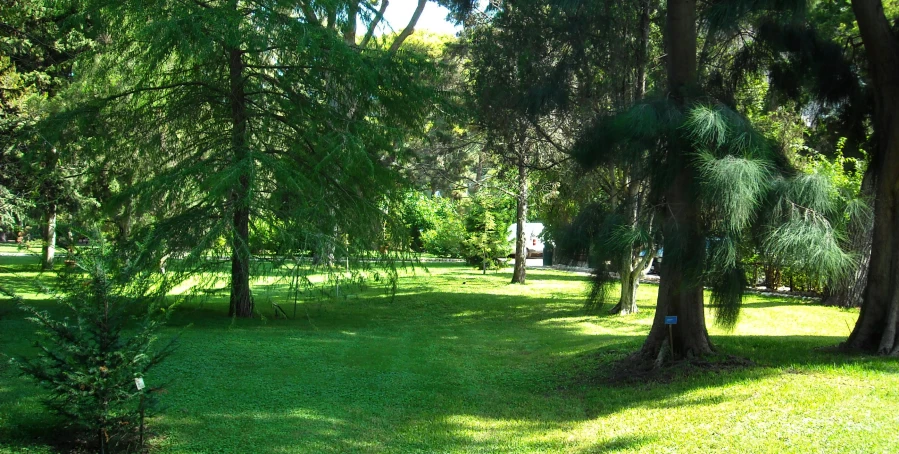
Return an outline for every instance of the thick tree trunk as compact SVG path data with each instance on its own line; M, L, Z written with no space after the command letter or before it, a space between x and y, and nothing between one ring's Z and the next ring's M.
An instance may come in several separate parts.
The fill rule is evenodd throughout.
M853 0L852 4L869 62L869 73L874 102L874 135L876 143L876 151L870 164L875 170L875 192L873 242L866 289L864 295L861 312L855 328L844 345L845 348L885 354L896 354L899 350L897 323L899 319L899 142L899 44L884 13L882 3L878 0Z
M252 170L247 142L247 118L244 86L242 52L236 49L229 49L230 100L232 119L232 133L233 165L239 169L237 182L232 189L231 200L233 215L233 227L231 243L232 254L231 261L231 288L229 316L244 317L251 317L253 313L253 302L249 286L249 264L250 258L249 245L249 195L250 189L249 174Z
M712 347L707 332L704 315L702 276L705 251L705 241L699 230L699 215L693 195L689 189L694 176L684 162L684 167L666 194L665 224L663 234L665 255L661 265L659 290L655 315L650 333L642 348L641 354L646 359L655 359L665 353L662 349L669 337L669 329L665 322L665 316L677 316L677 323L671 327L671 341L675 358L692 358L711 353Z
M668 145L668 165L675 176L665 192L665 202L660 214L664 220L663 234L664 258L661 268L659 293L653 325L640 353L646 359L658 359L665 353L663 349L669 338L669 327L665 323L665 316L678 316L677 324L671 327L671 347L675 358L690 358L712 353L704 317L702 275L705 253L705 241L700 230L700 218L693 189L696 178L689 162L687 145L673 138ZM696 81L696 0L668 0L666 33L669 94L677 102L684 106L689 92Z
M516 240L515 261L512 279L512 283L524 284L526 279L526 261L527 257L526 244L527 238L525 229L525 225L527 218L527 201L528 195L527 168L525 164L525 158L521 150L518 165L518 188L516 218L517 231Z
M57 236L56 228L58 212L56 203L50 203L45 213L45 219L43 224L42 259L41 265L43 270L49 270L53 268L55 257L56 242Z

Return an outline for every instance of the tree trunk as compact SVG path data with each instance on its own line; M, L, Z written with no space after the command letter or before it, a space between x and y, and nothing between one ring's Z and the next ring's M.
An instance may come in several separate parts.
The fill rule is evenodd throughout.
M671 328L674 358L692 358L711 353L712 348L707 331L704 316L702 273L705 251L705 242L699 230L699 213L689 188L694 177L685 162L680 173L666 193L667 202L663 235L665 256L660 269L660 284L655 315L650 333L643 346L641 353L645 359L654 359L659 357L661 349L669 336L669 329L665 322L665 316L677 316L677 323Z
M672 347L675 358L690 358L712 353L704 317L702 275L705 253L705 242L700 229L700 218L693 190L696 178L689 161L689 146L673 137L668 144L668 160L665 164L672 170L674 177L664 192L665 202L660 209L663 221L663 245L665 254L660 273L660 285L653 325L640 353L646 359L657 359L664 353L662 349L669 337L669 328L665 323L666 316L678 316L677 324L672 326ZM686 105L688 93L696 81L696 0L668 0L666 35L669 94L680 105Z
M426 5L427 0L418 0L416 7L410 20L406 26L399 35L395 38L388 51L391 54L395 54L407 38L412 34L417 23Z
M619 267L621 290L618 304L609 313L623 315L633 314L637 312L636 296L640 278L647 264L645 259L652 260L652 247L649 247L643 259L639 255L639 248L630 251L622 257L622 262ZM639 37L636 50L636 76L634 84L634 97L633 102L638 102L644 98L646 90L646 71L650 30L650 16L653 8L652 0L640 0ZM635 172L633 168L628 168L627 205L626 212L629 217L628 221L632 228L637 228L639 220L639 213L642 208L639 195L640 181L634 179Z
M646 92L646 69L648 58L650 31L650 17L653 9L652 0L641 0L641 9L639 25L640 31L639 39L637 47L637 66L635 88L636 101L642 100Z
M237 182L232 189L231 198L233 217L231 247L232 251L231 264L231 288L229 316L244 317L251 317L253 313L253 302L249 286L249 266L250 254L248 245L249 229L249 212L250 174L252 165L247 146L247 119L243 72L242 51L235 49L229 49L229 65L232 124L232 133L233 165L239 169Z
M639 311L636 302L636 297L639 284L639 280L642 270L635 271L631 269L630 260L629 256L628 264L619 271L621 290L619 301L610 311L611 314L626 315L633 314Z
M48 206L45 215L45 219L43 227L42 256L42 260L41 264L43 270L49 270L53 268L55 257L56 241L57 237L56 228L58 212L58 208L55 202L51 202Z
M528 193L527 170L524 153L521 149L519 152L518 173L518 188L516 218L517 231L514 269L511 283L524 284L526 279L526 261L527 257L526 248L526 244L527 238L525 229L525 225L527 218L527 203Z
M130 198L125 201L121 213L113 216L114 221L118 229L117 242L120 244L124 244L130 237L133 225L134 202ZM134 176L130 171L127 174L122 176L122 181L126 187L130 187L133 182Z
M624 253L620 260L621 262L618 267L621 287L619 302L609 313L624 315L637 313L636 296L640 278L649 261L654 253L651 245L644 248L642 244L635 244ZM623 211L626 215L629 228L634 229L639 228L640 217L639 212L641 208L639 195L641 182L631 178L626 181L626 197L624 201L625 207ZM644 257L640 256L640 252L645 252ZM631 170L629 173L634 174Z
M869 63L869 74L874 103L873 129L876 146L870 165L875 171L875 191L873 245L868 274L868 281L859 318L851 335L844 344L845 348L885 354L896 354L899 350L899 340L897 336L897 320L899 316L899 203L899 71L899 43L892 31L879 0L853 0L852 4Z

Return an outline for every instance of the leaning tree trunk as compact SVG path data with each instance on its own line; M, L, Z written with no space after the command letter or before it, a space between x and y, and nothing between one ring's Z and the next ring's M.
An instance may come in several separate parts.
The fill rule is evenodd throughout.
M57 234L56 229L58 212L58 208L56 202L51 202L48 206L45 215L45 219L43 225L42 260L41 264L43 270L49 270L53 268L55 258L55 254Z
M626 315L636 313L638 309L636 302L636 297L640 278L648 263L647 259L652 261L651 246L643 258L639 257L639 249L630 251L623 256L619 268L619 272L621 288L619 302L609 311L613 314ZM652 0L641 0L640 4L639 35L636 51L636 76L634 86L634 102L638 102L644 98L646 90L646 72L650 30L650 17L653 9ZM642 207L639 193L641 182L634 178L635 173L633 168L629 169L630 177L627 188L628 197L626 211L629 217L628 221L632 228L636 228L639 220L639 211Z
M253 303L249 286L249 195L250 189L249 174L252 170L247 142L247 119L243 72L242 51L235 49L229 49L230 100L232 119L232 131L231 144L233 152L233 165L238 168L238 179L231 192L231 200L233 215L233 227L231 243L232 254L231 261L231 288L229 316L244 317L251 317L253 313Z
M696 177L691 168L688 145L672 137L668 144L668 160L665 164L675 175L664 192L665 202L660 210L663 221L663 244L665 255L662 262L656 312L651 330L641 350L642 358L660 360L668 347L672 350L675 358L690 358L712 353L712 348L706 328L703 303L703 289L701 279L705 253L705 242L700 230L700 217L696 204L695 183ZM672 98L682 106L687 104L686 96L696 83L696 0L668 0L666 31L669 92ZM669 328L665 323L666 316L678 316L677 324L671 327L672 344L668 346Z
M899 43L884 13L882 3L878 0L853 0L852 4L869 63L869 74L874 103L874 115L873 128L876 145L876 150L870 165L875 169L875 190L873 244L868 275L868 284L865 291L860 315L853 331L843 346L850 349L887 354L899 354L899 341L897 337L899 318L899 142Z
M524 284L526 279L526 261L527 257L526 248L526 238L525 226L527 215L527 199L528 195L527 172L523 151L519 150L520 155L518 165L518 186L516 220L517 229L514 270L511 283Z

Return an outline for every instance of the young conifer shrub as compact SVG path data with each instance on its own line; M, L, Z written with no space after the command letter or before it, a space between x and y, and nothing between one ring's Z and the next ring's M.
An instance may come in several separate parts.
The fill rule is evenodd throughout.
M153 387L138 389L137 378L143 380L144 375L167 356L173 349L174 339L158 349L153 342L172 308L164 305L165 290L171 287L152 273L139 271L135 266L124 262L102 244L95 249L80 255L75 268L60 272L61 296L57 299L62 310L59 316L24 304L20 304L37 326L36 355L28 357L20 357L13 360L24 375L32 378L49 393L44 402L49 409L63 418L66 426L76 438L71 441L93 452L124 452L142 450L144 414L153 407Z

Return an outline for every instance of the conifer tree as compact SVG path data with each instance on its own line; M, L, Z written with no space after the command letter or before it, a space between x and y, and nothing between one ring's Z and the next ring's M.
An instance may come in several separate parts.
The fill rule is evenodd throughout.
M713 29L703 29L703 50L698 49L699 11L695 0L668 0L665 29L667 76L667 88L661 96L652 97L621 114L599 118L581 139L577 150L583 163L591 165L625 159L609 150L609 144L629 144L660 141L663 146L651 150L651 199L658 208L657 217L663 237L664 256L660 271L661 279L654 323L640 353L644 360L661 362L669 350L678 358L691 358L713 352L706 328L703 289L709 286L717 324L731 328L736 322L746 281L738 246L748 236L750 226L772 220L764 235L767 245L794 256L796 265L816 266L819 273L843 273L851 262L835 240L834 225L821 213L798 203L818 186L805 184L807 179L790 177L795 172L782 157L776 145L760 135L744 117L736 113L726 98L717 99L714 78L703 78L713 72L697 65L717 44L728 45ZM768 200L776 200L783 207L776 221L761 217ZM812 261L796 245L813 243L818 255L828 260ZM757 2L756 9L777 11L780 5ZM668 330L666 316L677 316L677 323ZM745 6L736 1L726 5L735 9Z
M157 166L122 195L137 201L139 210L160 215L153 225L156 244L164 244L168 253L199 259L214 250L230 258L230 315L247 318L253 314L250 280L252 257L249 240L257 229L275 229L280 256L336 250L345 256L377 250L390 204L402 194L403 182L397 169L406 157L400 150L410 131L421 129L431 101L439 92L429 83L436 68L427 56L399 49L408 32L392 39L373 37L373 29L384 13L366 3L335 1L287 3L276 0L252 3L233 0L205 2L93 2L90 16L103 23L107 46L84 66L80 91L90 93L91 99L80 105L82 121L105 126L104 144L121 147L107 150L125 160L140 155L152 155ZM361 14L371 27L359 41L354 29ZM460 2L456 11L466 10Z

